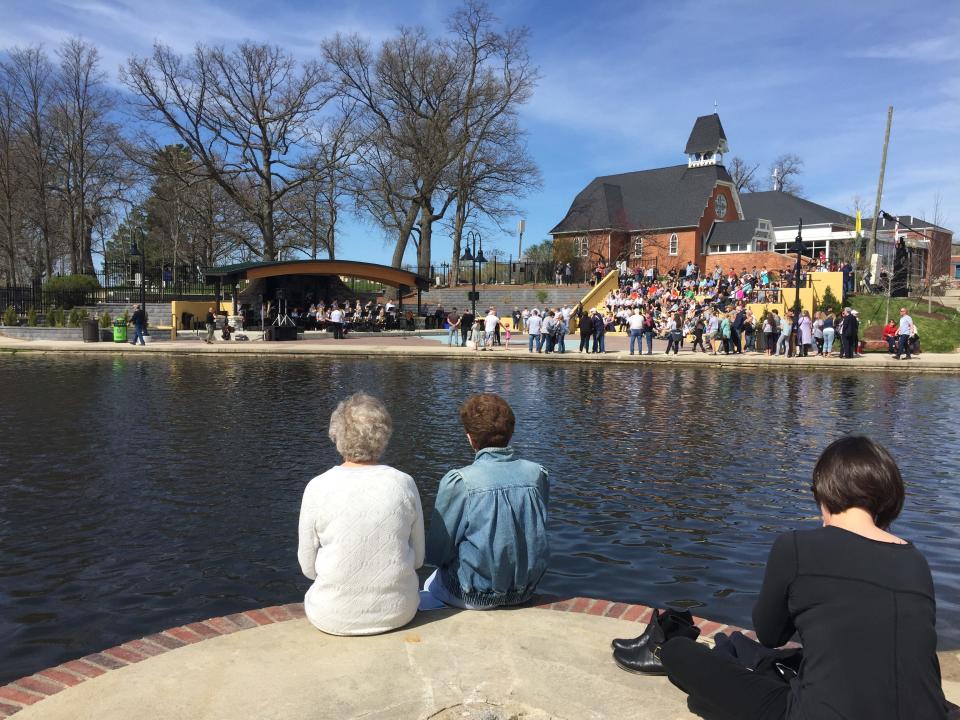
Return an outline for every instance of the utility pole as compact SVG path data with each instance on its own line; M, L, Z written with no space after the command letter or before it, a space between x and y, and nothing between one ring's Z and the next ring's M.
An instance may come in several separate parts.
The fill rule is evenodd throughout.
M888 109L886 129L883 147L881 165L871 234L866 253L866 262L869 265L876 250L878 222L879 221L886 162L889 141L892 122L893 106L889 106Z

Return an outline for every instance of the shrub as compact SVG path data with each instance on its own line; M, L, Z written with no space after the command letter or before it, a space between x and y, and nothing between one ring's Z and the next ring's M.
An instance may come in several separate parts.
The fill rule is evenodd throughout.
M99 322L100 328L110 328L112 324L112 320L108 311L104 311L100 318Z
M129 325L130 323L130 315L128 310L125 310L122 316L121 315L124 325Z
M75 328L80 326L81 318L80 312L75 308L70 311L68 323L69 327Z
M543 304L547 301L548 294L545 290L539 289L541 290L537 290L536 294L539 304Z
M86 304L88 294L99 287L99 283L96 277L88 275L69 275L51 278L44 286L45 292L56 294L58 302L62 302L64 308L71 308L76 305Z
M6 326L16 326L18 323L18 315L13 305L8 305L3 315L3 324Z
M831 312L838 315L842 309L840 301L834 296L830 287L827 287L822 299L819 309L825 312Z
M63 309L53 306L48 311L46 317L48 327L64 327L64 316L65 314Z
M27 317L27 325L30 327L36 327L38 323L37 318L37 314L35 309L31 307L28 312Z

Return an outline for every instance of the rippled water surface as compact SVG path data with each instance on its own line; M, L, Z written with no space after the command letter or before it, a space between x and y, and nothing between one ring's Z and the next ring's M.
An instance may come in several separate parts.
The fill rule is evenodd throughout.
M869 433L894 451L909 485L908 507L893 529L916 543L930 559L937 587L941 646L960 646L960 512L959 382L956 377L798 372L725 371L649 366L217 357L70 358L15 355L0 357L0 682L167 627L248 608L300 600L308 584L296 565L296 527L301 493L307 481L339 460L325 433L330 412L341 397L360 388L386 399L397 423L385 460L416 477L429 518L438 481L446 469L472 460L457 420L457 404L471 391L498 391L510 399L519 420L514 446L551 470L550 527L554 558L540 590L561 595L584 595L656 605L686 605L702 615L746 625L774 535L790 528L815 526L816 510L807 488L816 454L834 437L852 431Z

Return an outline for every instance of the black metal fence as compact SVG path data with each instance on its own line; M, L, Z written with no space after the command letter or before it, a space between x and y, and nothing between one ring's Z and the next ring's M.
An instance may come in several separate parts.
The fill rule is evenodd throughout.
M503 260L493 258L484 263L476 265L476 280L478 284L528 284L541 283L554 284L557 280L557 264L553 262L542 262ZM576 284L590 281L592 268L584 261L578 260L570 264L570 273L566 273L566 263L560 267L560 283ZM449 262L430 266L429 277L432 286L440 287L453 285L452 269ZM471 284L473 270L471 262L460 262L458 276L460 285ZM411 272L418 272L418 267L409 265L402 268Z
M171 300L208 299L215 293L214 287L204 284L201 270L197 267L164 265L146 267L142 274L139 263L124 262L106 263L96 274L96 286L89 289L66 289L48 281L18 286L0 286L0 311L12 305L18 313L24 314L31 309L42 314L55 307L68 310L76 306L110 303L135 303L140 301L142 291L145 302L166 302Z

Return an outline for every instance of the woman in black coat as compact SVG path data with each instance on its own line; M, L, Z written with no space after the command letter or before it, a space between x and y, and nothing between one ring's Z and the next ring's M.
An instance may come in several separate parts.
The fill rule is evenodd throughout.
M594 328L593 323L592 314L586 312L581 309L579 312L578 327L580 334L580 347L579 352L585 352L590 353L590 343L593 333Z

